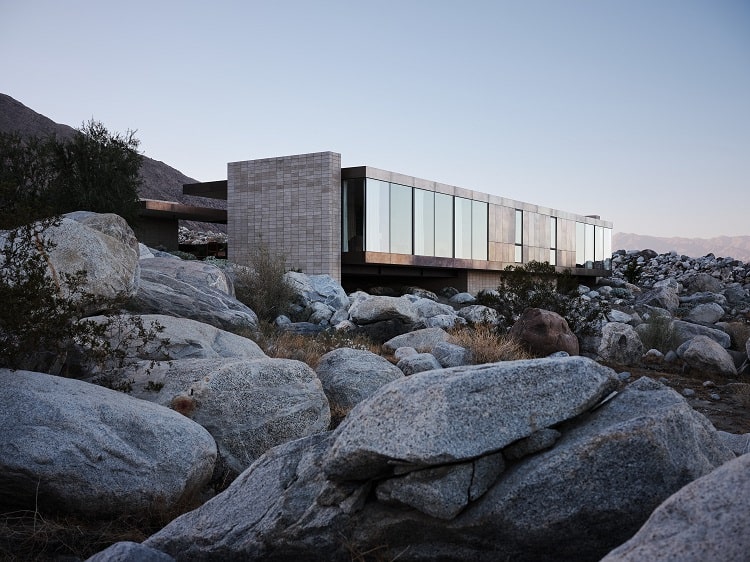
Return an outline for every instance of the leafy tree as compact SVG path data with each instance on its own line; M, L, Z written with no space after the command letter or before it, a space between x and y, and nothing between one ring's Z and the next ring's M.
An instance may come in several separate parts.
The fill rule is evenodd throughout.
M53 161L56 142L52 137L42 139L34 137L26 139L15 133L0 133L0 230L15 228L55 214L49 195L53 183L58 175Z
M142 157L137 150L139 142L130 130L126 134L110 133L101 122L90 120L70 139L59 139L53 136L23 138L17 134L0 134L0 229L10 229L41 219L76 210L117 213L133 225L137 222L139 206L138 194Z
M109 212L121 215L131 226L137 222L139 203L140 172L142 157L137 150L139 142L134 135L134 131L128 131L124 134L110 133L101 122L91 120L83 125L73 139L56 145L54 162L58 175L53 195L54 208L60 213L82 210L104 213Z

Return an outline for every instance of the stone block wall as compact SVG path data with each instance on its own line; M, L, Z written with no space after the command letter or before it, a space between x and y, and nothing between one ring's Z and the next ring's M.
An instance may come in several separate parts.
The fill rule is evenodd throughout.
M249 264L253 249L260 242L265 243L272 253L285 255L288 268L299 268L306 274L328 274L341 281L341 154L330 152L315 153L228 163L228 221L229 259L235 263Z

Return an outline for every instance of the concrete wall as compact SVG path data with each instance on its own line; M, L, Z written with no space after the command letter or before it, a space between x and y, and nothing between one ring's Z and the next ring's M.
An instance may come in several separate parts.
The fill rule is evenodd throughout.
M306 274L326 273L340 281L341 271L341 155L330 151L300 155L228 163L228 219L229 259L236 263L249 265L254 247L261 241L275 254L284 254L288 267L301 269Z

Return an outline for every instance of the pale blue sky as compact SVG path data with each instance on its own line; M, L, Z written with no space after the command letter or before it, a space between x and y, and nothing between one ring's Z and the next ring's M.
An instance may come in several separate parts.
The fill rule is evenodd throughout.
M227 161L330 150L342 153L343 166L369 165L581 214L599 214L619 231L659 236L710 237L720 235L750 235L750 0L591 0L469 1L404 0L212 1L0 0L0 90L55 121L77 126L93 116L115 132L136 129L144 153L202 181L225 179Z

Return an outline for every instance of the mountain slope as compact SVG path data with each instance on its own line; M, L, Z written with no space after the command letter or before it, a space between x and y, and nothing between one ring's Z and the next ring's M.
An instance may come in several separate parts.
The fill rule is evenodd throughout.
M708 239L675 237L658 237L616 232L613 237L612 248L617 249L634 250L651 249L659 253L674 251L680 254L692 257L701 257L711 253L718 257L731 257L746 262L750 262L750 236L721 236Z
M178 202L183 204L214 208L226 208L226 202L213 199L184 195L181 188L184 183L195 183L195 179L189 177L164 163L144 156L141 172L142 184L138 194L144 198ZM68 125L59 124L27 107L10 96L0 93L0 132L16 132L23 136L40 136L55 135L61 138L70 138L76 131ZM224 230L220 225L206 225L199 223L201 228L216 230ZM188 224L195 228L195 224Z

